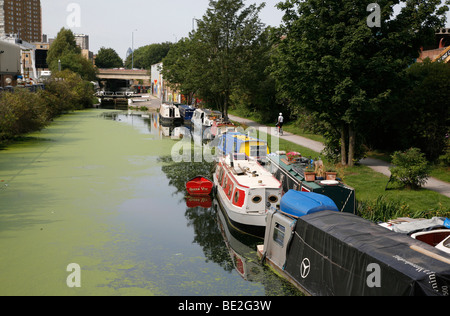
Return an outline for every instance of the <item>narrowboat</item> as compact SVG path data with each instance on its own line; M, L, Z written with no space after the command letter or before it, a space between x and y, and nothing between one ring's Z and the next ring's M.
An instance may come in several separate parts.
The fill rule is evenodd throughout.
M229 121L217 120L218 121L214 121L211 127L211 133L213 137L219 137L224 134L227 133L236 132L238 131L238 127L236 127L236 125Z
M223 156L227 155L231 153L239 153L244 154L249 157L254 158L261 161L265 161L267 156L269 153L269 149L266 141L265 141L252 137L240 132L233 132L220 135L217 143L217 147L218 154Z
M195 108L194 107L190 105L180 104L175 104L179 109L181 117L183 120L185 124L190 123L194 112L195 112Z
M314 172L312 179L308 179L307 170L313 166L314 162L309 158L303 157L299 154L299 157L292 159L289 158L287 153L283 152L272 153L267 156L267 160L265 166L283 185L283 194L292 189L297 191L318 193L330 197L335 203L341 212L356 214L356 201L355 190L341 181L337 177L331 180L326 178L316 177Z
M406 235L393 232L353 214L339 212L336 205L324 200L325 196L319 194L291 190L283 196L279 209L271 208L267 215L267 226L263 245L257 245L257 251L262 261L270 266L308 296L448 296L450 287L450 257L446 253Z
M169 125L181 123L181 117L179 109L175 105L171 104L162 103L160 107L159 118L161 124Z
M196 109L192 115L191 124L194 129L194 133L201 133L204 139L212 139L213 136L210 130L212 126L214 121L222 119L222 113L218 111L215 111L207 109Z
M259 164L257 160L248 157L243 154L232 154L219 158L213 178L216 190L216 196L222 208L226 211L231 224L242 231L250 233L256 236L264 236L266 221L266 212L269 207L274 207L281 202L281 183Z

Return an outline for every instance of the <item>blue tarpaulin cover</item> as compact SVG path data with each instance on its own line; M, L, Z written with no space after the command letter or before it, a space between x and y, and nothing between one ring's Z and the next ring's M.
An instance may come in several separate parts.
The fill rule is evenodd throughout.
M324 195L319 194L310 192L302 192L293 190L289 190L283 197L280 204L280 208L282 212L295 217L300 217L305 215L312 214L317 212L326 210L333 211L339 211L336 205L331 198Z

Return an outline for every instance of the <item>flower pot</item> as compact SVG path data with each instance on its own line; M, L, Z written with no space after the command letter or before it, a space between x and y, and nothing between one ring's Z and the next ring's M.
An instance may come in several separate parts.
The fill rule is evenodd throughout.
M315 181L316 177L316 176L315 172L304 172L305 181L310 182L311 182Z
M326 180L336 180L337 174L336 172L326 172Z

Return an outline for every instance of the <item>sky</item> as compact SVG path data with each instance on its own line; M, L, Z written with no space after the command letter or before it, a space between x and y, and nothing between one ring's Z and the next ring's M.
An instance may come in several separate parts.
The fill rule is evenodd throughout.
M194 18L201 19L209 5L209 0L64 0L41 0L43 20L43 33L48 35L48 38L54 38L62 27L69 28L76 34L84 34L89 35L90 43L90 51L96 54L101 47L112 48L124 59L127 51L133 45L135 49L149 44L165 42L175 42L188 35L192 28ZM281 0L248 0L246 4L259 4L265 1L266 5L260 14L261 21L267 25L274 26L280 26L283 13L274 7Z
M48 38L54 38L62 27L69 28L76 34L84 34L89 35L90 43L90 51L96 54L101 47L112 48L124 59L128 49L132 47L137 48L154 43L171 42L176 42L180 39L187 36L192 29L194 18L201 19L209 6L209 0L41 0L43 19L43 33L48 35ZM276 4L284 0L246 0L246 5L266 3L265 7L260 14L261 21L267 25L274 26L280 26L284 13L276 8ZM450 27L450 12L447 21L447 27Z

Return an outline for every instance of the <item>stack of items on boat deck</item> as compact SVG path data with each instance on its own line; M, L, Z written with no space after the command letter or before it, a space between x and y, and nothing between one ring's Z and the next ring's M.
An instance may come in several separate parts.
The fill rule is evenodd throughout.
M282 184L283 193L287 192L291 189L304 192L312 192L322 194L332 199L335 203L340 211L343 212L355 214L356 210L356 203L355 190L337 179L335 172L327 172L323 170L323 164L321 160L313 161L310 158L302 157L300 153L279 151L280 152L268 154L265 166ZM320 173L323 171L323 175Z
M263 245L257 247L258 255L279 273L307 295L326 296L330 295L373 296L420 296L424 295L437 296L450 296L450 257L447 253L410 236L392 231L352 214L341 212L332 200L320 194L290 190L283 196L279 209L271 208L267 216L267 226Z

